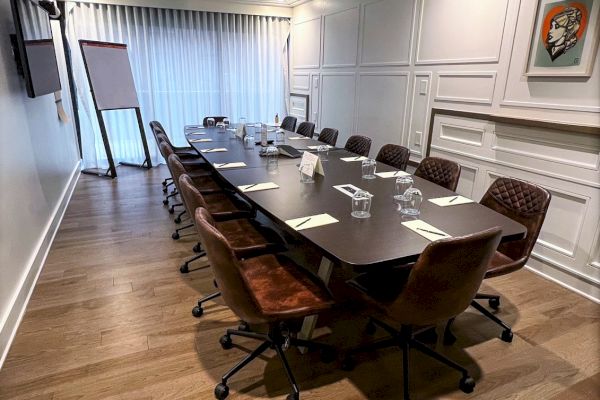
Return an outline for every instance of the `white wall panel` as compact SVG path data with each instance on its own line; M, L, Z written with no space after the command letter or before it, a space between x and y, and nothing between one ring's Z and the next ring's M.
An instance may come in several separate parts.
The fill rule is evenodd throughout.
M424 156L423 151L426 145L426 139L429 115L429 95L431 84L431 72L421 73L415 73L413 80L412 103L409 119L409 127L408 132L407 145L410 150L412 155L416 154L420 157Z
M310 118L311 122L315 123L315 127L317 132L321 131L320 130L319 108L320 102L320 73L312 73L310 77L311 84L310 91Z
M383 144L390 143L402 144L406 113L406 104L409 82L409 74L405 72L360 73L357 106L357 133L372 137L371 155L375 156Z
M456 192L466 197L470 198L474 198L474 193L477 176L479 169L478 167L472 165L468 165L464 163L460 163L461 167L461 173L459 183Z
M411 52L412 33L415 5L415 1L380 0L364 5L362 13L362 38L361 65L372 66L409 65Z
M462 102L488 104L492 103L495 85L496 76L496 72L439 72L437 75L437 86L436 90L435 101L456 102Z
M293 36L295 39L292 46L294 68L317 68L319 67L321 43L321 18L319 17L296 23L294 25L294 29Z
M309 90L310 86L310 74L308 73L294 73L292 76L292 90L298 90L305 91Z
M355 7L324 16L323 63L323 67L335 67L356 66L359 22L359 8Z
M353 132L353 118L351 117L354 113L355 87L355 73L321 73L321 113L320 120L321 129L327 127L335 128L339 130L338 145L343 146L348 138Z
M504 29L508 0L422 0L417 51L417 64L438 64L495 62L499 60L500 47Z

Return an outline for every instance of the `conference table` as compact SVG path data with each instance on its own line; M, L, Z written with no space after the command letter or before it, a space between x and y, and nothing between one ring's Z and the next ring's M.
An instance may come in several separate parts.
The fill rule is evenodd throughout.
M234 136L231 131L222 132L219 128L208 128L198 129L186 127L186 134L189 142L210 165L226 163L244 162L247 166L240 168L212 169L226 182L234 188L258 183L273 182L280 187L276 189L246 192L237 189L237 193L278 225L309 242L323 253L318 272L319 277L327 284L334 264L344 265L363 270L380 268L386 265L399 265L416 261L430 241L401 223L415 218L402 215L393 199L395 188L395 178L362 179L361 161L345 162L342 158L352 157L357 160L357 155L336 147L330 150L326 161L322 161L324 176L315 174L313 183L303 183L300 178L299 167L300 159L279 156L276 168L269 166L266 158L259 155L260 145L249 144ZM452 236L460 236L482 231L497 226L502 227L502 242L522 239L527 232L526 227L505 216L475 202L442 207L428 201L432 199L458 195L454 192L413 175L414 186L422 191L423 197L419 219ZM371 193L371 217L360 219L351 216L352 206L351 197L332 186L349 184ZM328 213L339 222L307 229L296 230L285 222L293 219L317 215ZM274 145L287 144L299 150L312 151L309 147L324 144L313 139L292 139L301 136L293 132L284 131ZM300 333L302 337L311 338L316 322L316 317L307 317ZM375 167L377 172L398 171L392 167L378 162ZM202 152L214 148L226 148L224 152ZM195 142L195 138L211 138L211 142ZM275 138L275 132L269 132L269 139ZM258 129L254 138L259 139Z

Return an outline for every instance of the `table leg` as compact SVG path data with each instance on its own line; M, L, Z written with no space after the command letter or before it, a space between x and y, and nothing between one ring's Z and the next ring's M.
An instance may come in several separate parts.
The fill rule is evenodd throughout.
M310 340L316 325L317 319L317 315L305 317L300 331L298 334L298 338L306 340ZM326 285L328 284L333 267L333 262L327 258L323 256L321 260L320 265L318 271L318 275L323 281ZM299 348L302 353L306 353L306 348Z

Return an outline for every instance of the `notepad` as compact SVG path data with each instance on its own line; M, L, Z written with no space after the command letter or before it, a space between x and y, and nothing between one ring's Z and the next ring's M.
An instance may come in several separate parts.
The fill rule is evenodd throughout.
M341 160L347 162L360 161L368 159L367 157L361 156L355 156L353 157L345 157L341 158Z
M246 167L246 164L243 162L229 162L227 163L213 163L213 166L218 169L234 168L245 167Z
M429 199L429 201L439 206L443 207L464 204L473 203L474 201L468 198L458 195L453 196L449 196L445 197Z
M295 137L290 137L287 139L292 140L306 140L310 139L309 137L301 136L293 136Z
M202 138L198 139L190 139L189 141L190 143L203 142L210 142L214 141L210 138Z
M350 184L344 184L342 185L334 185L333 188L334 188L352 198L354 194L362 189L359 188L354 185ZM370 197L374 197L375 196L369 193Z
M243 192L248 192L259 191L263 190L276 189L280 186L273 182L265 182L267 183L263 183L244 185L238 186L238 190L239 189Z
M310 145L306 147L309 149L314 150L318 150L318 148L322 146L326 146L329 149L333 148L333 146L327 145Z
M380 177L381 178L392 178L405 176L409 176L410 174L404 171L398 171L380 172L376 172L375 175Z
M227 148L212 148L210 149L204 149L199 151L203 153L221 152L226 152L228 151Z
M206 133L204 132L192 132L188 133L188 135L206 135Z
M236 132L237 129L235 128L227 128L227 131Z
M403 225L409 229L431 241L435 241L440 239L447 238L451 237L451 236L437 228L421 220L411 220L413 221L402 222L402 226Z
M287 225L288 225L297 231L308 229L335 223L340 222L325 212L324 214L321 214L297 218L285 221Z
M189 125L184 127L186 128L184 129L204 129L206 128L201 125Z

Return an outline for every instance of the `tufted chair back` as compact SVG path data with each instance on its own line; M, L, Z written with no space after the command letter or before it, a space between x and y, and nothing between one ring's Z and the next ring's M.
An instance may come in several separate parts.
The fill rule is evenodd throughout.
M415 171L414 175L429 181L452 191L456 190L460 176L461 168L459 164L453 161L435 157L426 157L421 162Z
M297 129L297 133L302 135L306 137L312 138L314 134L315 126L315 124L311 122L307 122L305 121L300 124Z
M356 154L361 156L368 157L372 141L371 138L365 136L359 135L350 136L346 143L345 148L348 151Z
M294 132L296 127L297 119L296 117L288 116L286 116L282 121L280 128L289 131Z
M382 146L376 157L376 161L381 162L388 165L401 170L405 171L410 157L410 150L407 148L399 145L393 144L387 144Z
M537 185L513 178L502 177L495 180L481 199L480 204L492 209L524 225L527 229L527 236L523 239L504 243L499 246L498 251L514 260L519 260L523 266L529 257L541 230L551 199L551 194L545 189Z
M213 118L215 122L215 124L219 122L221 122L228 117L222 116L208 116L203 118L203 122L202 123L204 127L207 127L208 125L208 120L209 118Z
M332 146L335 146L337 142L337 139L339 131L337 129L329 128L325 128L323 129L322 129L318 137L318 141L319 141L323 142Z

